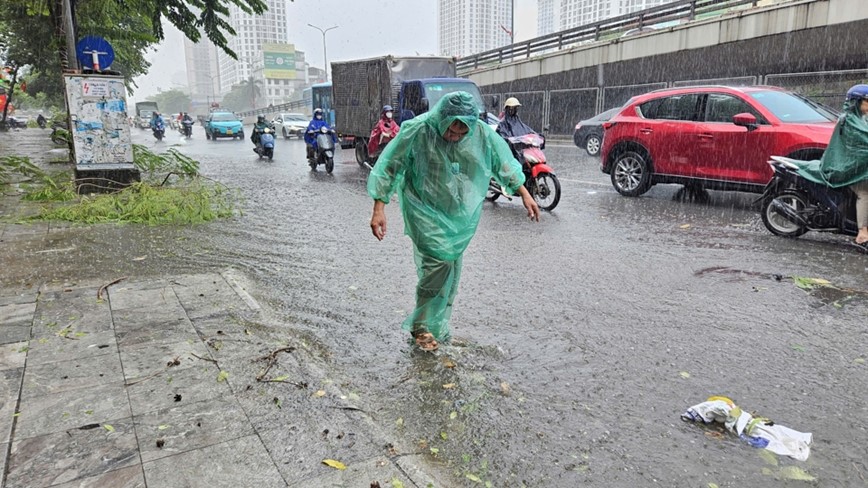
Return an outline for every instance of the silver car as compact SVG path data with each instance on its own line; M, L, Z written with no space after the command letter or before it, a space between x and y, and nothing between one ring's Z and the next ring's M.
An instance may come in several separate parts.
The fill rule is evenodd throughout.
M284 138L287 139L291 136L296 136L299 138L303 138L306 129L309 123L309 118L301 113L283 113L277 115L272 121L276 129L280 131Z

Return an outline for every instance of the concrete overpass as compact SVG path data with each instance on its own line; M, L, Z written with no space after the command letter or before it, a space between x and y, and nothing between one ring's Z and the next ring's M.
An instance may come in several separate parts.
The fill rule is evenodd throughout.
M471 78L479 85L489 104L500 103L508 96L518 96L523 104L522 118L535 127L549 126L553 134L570 134L576 122L623 103L632 96L659 88L702 84L775 85L791 88L837 108L850 84L868 81L868 0L794 0L734 11L715 18L689 22L640 35L590 43L518 60L513 50L511 56L515 61L473 69L465 59L461 75Z

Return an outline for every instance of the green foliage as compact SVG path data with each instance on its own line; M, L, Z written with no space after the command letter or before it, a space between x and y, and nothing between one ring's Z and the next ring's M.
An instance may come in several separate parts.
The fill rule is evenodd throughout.
M133 157L135 166L141 171L146 179L152 179L159 176L158 173L173 173L180 176L191 178L199 175L199 162L183 154L172 148L164 153L158 154L154 153L144 146L135 144L133 147Z
M72 200L75 196L74 187L71 181L60 174L51 175L38 167L25 157L11 155L0 158L0 185L9 183L13 174L19 175L31 181L21 185L26 191L23 198L29 201L56 201L60 202Z
M256 100L262 93L262 80L251 77L234 86L222 99L221 106L226 109L233 111L240 111L249 110L255 108Z
M17 174L27 178L40 178L45 176L45 172L32 163L29 158L12 155L0 157L0 184L8 184L11 180L12 175Z
M182 187L157 187L144 183L136 183L115 194L102 194L82 197L76 205L62 206L46 210L36 218L40 220L61 220L86 224L103 223L134 223L152 225L182 225L202 223L219 218L231 217L233 213L232 195L222 187L213 185L203 185L198 179Z

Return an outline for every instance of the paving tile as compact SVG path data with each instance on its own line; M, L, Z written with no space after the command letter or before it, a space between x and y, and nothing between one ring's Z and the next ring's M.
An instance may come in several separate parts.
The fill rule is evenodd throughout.
M103 355L52 363L31 365L26 369L21 395L23 399L58 393L74 389L104 385L111 383L122 383L124 379L120 361L117 352L111 352Z
M237 310L249 310L248 306L224 279L219 275L198 275L186 277L178 280L178 284L174 285L175 292L188 315L192 319L224 314Z
M44 294L48 294L57 292L65 294L70 293L85 294L89 294L95 298L99 288L107 283L104 279L87 279L81 280L69 279L71 280L49 282L40 287L40 292Z
M127 325L116 330L118 344L121 349L139 345L181 342L191 339L201 340L189 320L185 317L181 318L174 318L160 322L143 322L137 323L133 326Z
M353 487L360 486L360 480L364 480L365 486L377 480L383 488L394 486L392 480L397 479L405 486L425 486L413 484L401 471L397 466L390 461L384 454L373 458L348 464L346 470L336 470L321 464L318 470L322 474L311 479L306 479L299 483L298 486L323 487Z
M133 286L127 286L115 285L109 292L110 301L112 310L116 311L128 309L141 308L145 308L160 309L178 302L177 298L174 291L171 286L167 284L163 284L163 286L155 288L141 288Z
M23 368L26 360L29 347L28 341L23 341L21 342L4 344L0 345L0 370Z
M10 448L10 443L0 443L0 473L6 473L7 461Z
M171 408L221 397L232 395L227 382L217 382L220 370L216 365L208 362L202 361L200 365L177 370L171 370L162 375L130 385L127 389L129 396L133 415L138 415L163 409Z
M15 326L25 325L30 326L33 320L33 316L36 310L36 302L31 303L15 304L0 305L0 327Z
M20 405L15 434L15 440L67 430L94 423L102 423L132 417L125 386L121 383L114 383L37 397L23 398Z
M177 301L167 303L160 307L152 307L117 310L113 310L113 323L116 330L121 330L135 328L157 323L168 323L178 321L189 321L185 311L179 302Z
M0 345L20 342L29 340L31 336L31 326L4 326L0 325Z
M35 303L37 301L38 291L36 290L10 289L4 288L0 290L0 305Z
M86 425L84 429L77 428L29 438L13 442L8 464L9 470L6 481L6 488L40 488L105 474L126 467L137 467L141 475L135 432L131 419L111 421L114 431L110 432L101 424ZM119 486L114 484L93 485L94 486Z
M175 371L181 369L200 365L204 361L194 356L194 355L204 358L210 358L208 347L199 340L197 336L192 336L186 341L167 343L145 344L122 348L120 353L125 378L129 384L134 379L157 373L164 370ZM177 359L179 361L178 365L168 367L167 364Z
M251 424L234 398L229 397L209 400L143 414L134 418L143 463L175 454L205 447L246 436L254 433ZM163 440L162 447L157 447L157 439Z
M92 333L110 331L113 327L111 311L107 301L99 302L92 296L73 297L56 300L48 300L39 302L33 322L33 335L36 336L56 333L62 329L68 329L75 332L85 332Z
M146 488L143 470L141 465L137 464L132 466L111 471L97 476L82 478L66 483L54 485L50 488Z
M150 486L159 487L209 488L223 488L252 487L263 488L287 486L258 437L251 435L219 444L148 462L143 465Z
M284 406L280 409L274 409L280 413L267 421L253 421L256 430L284 478L292 486L328 486L302 483L303 480L323 475L328 468L321 465L322 459L336 459L349 466L373 458L384 455L383 447L372 444L360 429L358 422L353 421L339 409L291 408Z
M13 423L15 418L14 416L21 388L21 378L24 372L23 368L0 371L0 443L4 443L10 440Z
M117 345L114 332L109 331L93 333L70 331L66 333L61 329L53 333L39 336L35 335L29 344L28 357L28 367L41 364L54 363L76 359L82 359L109 354L117 354Z
M43 222L25 225L23 224L7 225L3 234L3 240L6 242L25 240L46 235L48 232L48 224Z

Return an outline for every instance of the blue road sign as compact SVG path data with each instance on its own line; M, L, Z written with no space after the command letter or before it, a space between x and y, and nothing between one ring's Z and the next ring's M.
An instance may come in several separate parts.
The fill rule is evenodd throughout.
M112 47L109 42L102 38L97 36L85 36L76 44L76 52L77 58L83 67L89 68L98 71L108 69L114 60L114 52Z

